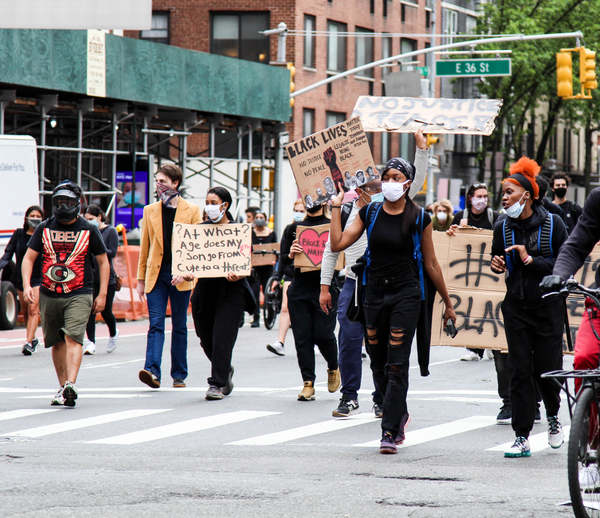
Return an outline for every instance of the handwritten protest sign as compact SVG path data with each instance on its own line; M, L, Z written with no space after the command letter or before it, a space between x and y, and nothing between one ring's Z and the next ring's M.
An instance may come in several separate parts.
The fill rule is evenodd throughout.
M294 257L294 267L300 268L304 271L308 271L312 269L320 269L326 244L328 240L330 228L329 224L325 224L314 226L304 226L298 225L296 232L298 242L305 252ZM339 254L335 269L340 271L344 266L343 254Z
M445 134L457 134L490 135L495 127L494 121L502 105L502 100L486 99L456 99L432 98L389 97L359 96L351 117L360 117L364 130L370 132L384 132L413 133L418 129L423 129L424 133Z
M371 152L370 147L359 118L353 118L296 141L286 146L287 153L298 188L307 208L327 202L337 193L337 185L341 186L347 191L379 177Z
M172 275L184 275L191 274L199 278L225 277L230 273L240 276L249 276L251 269L251 226L245 223L239 224L218 225L214 224L185 224L176 222L173 226L172 245Z
M261 266L274 266L277 261L277 257L276 252L279 252L280 247L279 243L268 243L266 244L261 244L253 245L252 258L252 267Z

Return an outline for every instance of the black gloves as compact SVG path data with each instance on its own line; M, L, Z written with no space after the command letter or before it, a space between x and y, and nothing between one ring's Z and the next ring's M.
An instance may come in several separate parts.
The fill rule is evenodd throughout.
M543 278L539 286L542 290L548 292L555 291L559 291L563 286L564 282L559 275L548 275Z

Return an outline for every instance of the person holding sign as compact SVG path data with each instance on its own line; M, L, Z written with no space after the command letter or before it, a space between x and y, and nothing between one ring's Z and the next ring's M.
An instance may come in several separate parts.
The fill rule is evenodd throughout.
M187 374L187 311L191 290L193 286L193 276L173 276L171 243L174 223L198 224L201 220L201 214L199 208L181 199L179 190L183 177L181 169L173 164L165 164L159 168L155 176L158 201L144 208L137 277L137 291L141 298L147 301L150 325L147 338L146 359L144 368L139 371L139 380L152 388L161 388L161 363L164 340L166 308L170 300L172 318L171 357L171 373L174 387L184 387Z
M244 310L247 306L249 286L244 278L229 271L225 277L205 277L199 278L193 292L191 300L195 330L204 351L211 364L211 374L207 381L209 386L205 396L206 400L220 400L231 393L233 389L232 377L234 370L231 364L232 354L239 330L237 323L241 320ZM208 219L207 223L215 225L226 225L235 222L229 210L232 203L231 193L223 187L213 187L207 191L205 209Z
M253 221L252 240L253 245L272 243L277 243L276 233L267 226L267 217L265 212L259 209L255 212ZM253 267L251 286L253 290L256 300L260 301L260 289L265 290L267 282L273 272L273 267L269 265ZM256 309L251 327L255 328L260 327L260 304L256 304Z
M376 384L385 387L383 406L381 453L392 454L397 452L397 445L404 441L404 426L408 420L407 397L410 353L424 294L424 268L445 304L444 325L449 320L455 321L456 317L433 246L431 218L407 196L415 175L415 166L402 158L394 158L388 161L382 174L382 190L385 202L372 202L361 209L352 224L342 231L340 210L343 198L342 192L332 201L331 250L335 252L346 249L354 243L367 231L366 265L363 280L365 285L364 307L369 355Z
M563 433L558 417L560 405L560 387L553 379L541 378L543 372L562 369L562 347L564 303L560 297L543 298L539 285L545 275L552 273L557 253L567 237L566 227L559 216L546 212L539 200L539 189L536 179L541 167L533 160L523 157L510 167L510 176L503 181L502 189L503 193L502 204L508 217L496 223L493 234L491 270L498 274L507 272L506 281L507 292L502 305L502 311L512 373L511 383L512 425L516 437L513 445L504 452L505 457L527 457L531 455L528 438L534 423L536 406L536 382L539 388L546 409L548 424L548 443L553 448L559 448L563 442Z
M319 306L320 272L317 268L304 271L300 268L294 268L292 282L288 289L288 306L297 354L298 361L303 381L303 387L298 396L298 401L310 401L315 399L314 382L316 378L315 371L315 356L314 349L315 343L328 364L328 392L336 392L340 385L337 344L335 336L335 312L324 313ZM305 253L296 236L298 223L294 222L286 228L281 242L280 271L284 271L289 267L291 268L295 257ZM306 207L307 213L301 225L310 227L329 224L330 220L324 214L324 205ZM337 289L332 289L332 307L336 308L337 298Z

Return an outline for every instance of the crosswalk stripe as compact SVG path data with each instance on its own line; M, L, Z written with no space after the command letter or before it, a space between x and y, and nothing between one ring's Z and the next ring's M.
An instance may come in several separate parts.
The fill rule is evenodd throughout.
M550 447L548 443L548 436L546 431L542 433L534 434L529 437L530 449L532 453L542 451ZM511 447L514 441L509 441L511 442L504 443L497 446L486 449L486 451L492 451L497 452L504 451ZM569 434L570 426L563 426L563 435L566 439Z
M421 444L428 442L490 426L496 422L495 416L471 416L471 417L460 419L446 423L441 424L406 432L405 442L398 448L404 448ZM379 446L380 440L375 440L364 443L354 444L355 447L375 447Z
M93 417L72 420L53 424L25 429L7 433L2 435L11 436L17 436L37 438L62 432L95 426L123 420L137 418L169 411L171 409L136 409L100 415Z
M20 409L8 411L0 412L0 421L4 421L21 418L43 414L57 411L58 409L49 408L47 409Z
M257 418L278 414L281 412L257 411L236 411L214 415L178 422L171 424L160 426L134 432L86 442L92 444L102 444L129 445L147 442L204 430Z
M229 443L227 445L256 445L261 446L279 444L302 438L322 434L368 423L376 420L372 414L362 413L350 417L346 419L333 419L269 434L261 435Z

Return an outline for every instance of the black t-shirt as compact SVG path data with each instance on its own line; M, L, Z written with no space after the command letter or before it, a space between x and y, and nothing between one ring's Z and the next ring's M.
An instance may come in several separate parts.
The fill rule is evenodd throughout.
M23 290L23 282L21 270L21 265L27 249L30 236L24 229L20 228L15 230L6 247L3 255L0 259L0 270L6 267L10 262L14 254L16 267L13 281L18 290ZM40 277L41 259L39 255L34 264L30 281L31 286L39 286L41 282Z
M371 256L371 264L369 268L369 274L377 278L392 278L401 281L409 281L413 279L418 279L418 274L413 256L414 250L412 231L408 233L403 231L404 213L396 215L388 214L382 207L375 221L369 240L369 248ZM359 215L366 229L369 224L367 217L368 205L359 210ZM423 230L431 223L431 218L428 213L424 211ZM371 206L371 219L377 207ZM413 230L415 225L410 225Z
M468 211L467 224L470 226L478 228L485 229L493 230L494 224L498 217L498 213L496 211L492 211L493 217L493 221L490 221L488 214L488 208L480 214L476 215L472 211ZM461 221L464 217L465 212L468 209L466 209L455 214L452 224L460 225Z
M582 213L582 208L577 204L568 200L559 205L564 215L563 219L567 227L569 235L575 227Z
M107 253L102 238L97 228L90 224L83 217L79 217L72 225L66 225L58 222L55 218L51 218L37 228L29 242L28 247L41 254L41 290L45 295L57 297L93 293L92 257L98 255Z
M277 243L276 234L273 230L269 235L265 236L259 236L254 232L256 231L252 230L252 243L253 245L258 244L262 244Z
M171 270L172 254L171 248L172 238L172 232L176 208L168 207L161 203L162 213L163 237L163 255L161 268Z

